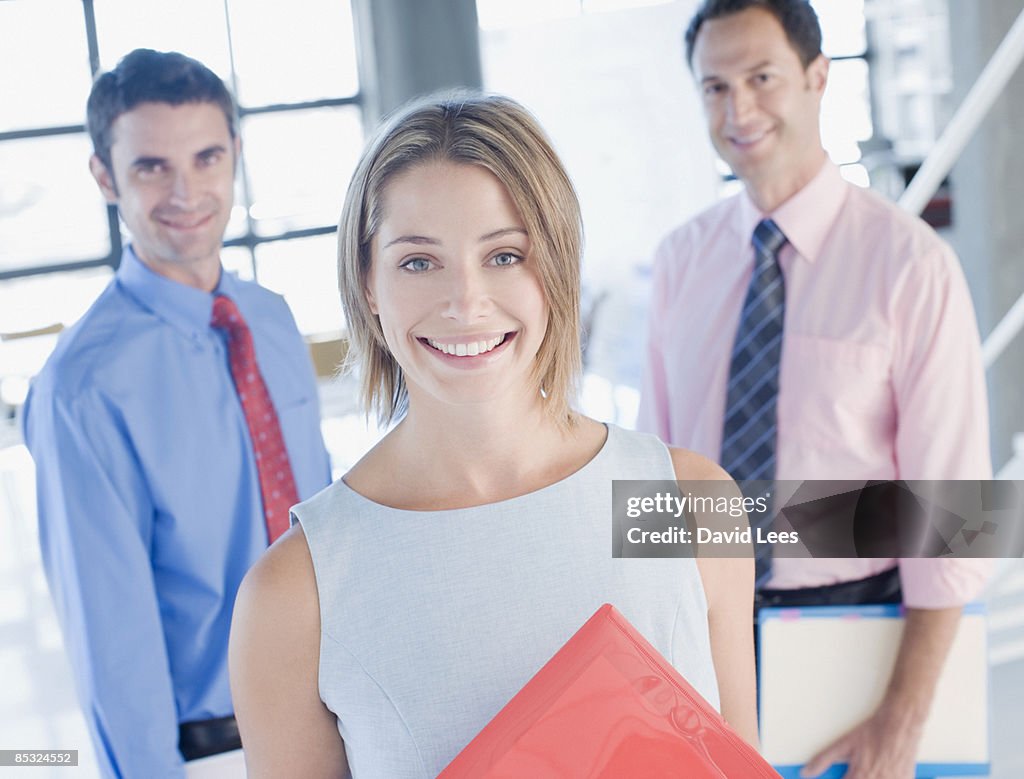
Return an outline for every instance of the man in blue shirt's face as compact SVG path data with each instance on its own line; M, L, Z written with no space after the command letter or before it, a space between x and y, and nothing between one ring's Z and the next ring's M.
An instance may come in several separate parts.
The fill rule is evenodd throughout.
M233 180L239 141L232 137L225 113L212 102L189 102L178 105L160 102L144 102L117 117L111 127L110 167L95 153L89 166L107 201L116 205L132 236L132 245L139 259L154 271L170 279L207 291L213 290L219 278L219 250L233 201Z

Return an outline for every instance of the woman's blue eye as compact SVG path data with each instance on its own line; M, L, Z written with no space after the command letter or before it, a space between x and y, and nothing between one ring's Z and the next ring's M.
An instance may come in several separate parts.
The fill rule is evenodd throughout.
M498 266L509 266L515 264L521 260L519 256L509 253L502 253L497 255L493 258L494 264Z
M428 270L430 266L430 262L424 258L412 258L401 265L402 268L407 270L419 272Z

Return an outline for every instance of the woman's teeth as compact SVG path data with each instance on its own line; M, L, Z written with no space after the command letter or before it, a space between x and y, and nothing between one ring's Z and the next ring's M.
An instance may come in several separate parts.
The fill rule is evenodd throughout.
M469 356L476 356L491 351L499 345L506 339L504 334L489 340L468 343L448 344L442 343L431 339L427 339L428 343L434 348L446 354L460 357Z

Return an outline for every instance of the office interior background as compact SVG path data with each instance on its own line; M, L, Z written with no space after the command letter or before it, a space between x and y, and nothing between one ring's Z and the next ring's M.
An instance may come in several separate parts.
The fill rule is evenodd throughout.
M127 237L88 173L84 107L92 77L135 47L178 50L204 61L234 89L240 106L243 151L223 260L225 267L284 295L307 339L321 351L324 431L337 477L356 461L381 433L357 408L352 380L330 374L345 333L335 277L335 222L363 140L384 114L417 94L459 84L509 94L533 110L552 137L580 193L586 230L585 278L586 374L580 405L591 415L629 427L635 422L651 255L665 232L739 187L707 141L698 95L683 59L681 37L695 0L299 0L288 4L259 0L0 0L0 748L78 748L82 766L57 775L96 776L41 566L36 539L33 470L16 422L30 381L43 365L62 329L73 324L110 280ZM1024 6L1024 0L815 0L832 63L822 122L825 147L848 179L896 199L932 149ZM1024 157L1017 146L1024 127L1024 68L1017 68L924 213L957 251L968 279L984 340L1024 292ZM1024 747L1015 734L1024 718L1024 565L1003 561L988 592L993 777L1024 777ZM994 461L1001 478L1024 478L1024 337L1016 336L987 368Z

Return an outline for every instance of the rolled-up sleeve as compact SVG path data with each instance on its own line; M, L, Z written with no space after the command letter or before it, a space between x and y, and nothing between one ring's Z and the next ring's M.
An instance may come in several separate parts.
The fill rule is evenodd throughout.
M992 574L995 561L988 559L901 559L900 564L900 574L904 605L909 608L939 609L960 606L977 598L983 590Z

